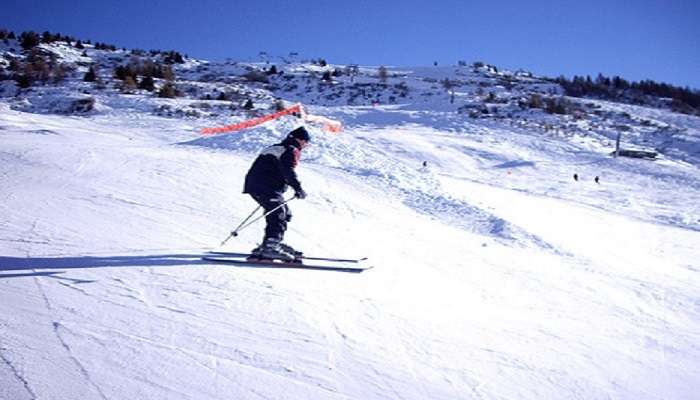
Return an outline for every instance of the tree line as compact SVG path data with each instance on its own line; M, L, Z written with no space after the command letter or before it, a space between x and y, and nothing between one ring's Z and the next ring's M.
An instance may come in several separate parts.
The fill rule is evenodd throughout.
M609 77L599 74L594 80L589 76L575 76L570 80L562 76L554 80L564 89L566 95L574 97L593 97L602 99L629 102L636 104L648 104L652 102L648 97L669 99L672 110L688 114L700 114L700 91L691 89L687 87L680 87L651 80L644 80L637 82L631 82L618 76Z
M19 44L25 51L24 59L17 57L11 58L7 69L0 67L0 80L10 79L16 81L18 87L24 89L38 84L59 83L63 81L67 75L76 70L76 66L68 63L60 63L55 55L42 51L37 46L43 43L63 42L78 49L85 49L84 44L92 45L94 49L101 50L116 51L116 46L100 43L93 44L88 40L83 42L70 36L65 36L58 33L45 32L41 34L31 31L27 31L17 35L11 31L0 29L0 39L6 43L10 40L17 40ZM165 82L156 94L161 97L174 97L182 94L174 86L175 74L171 64L184 63L184 58L179 52L173 51L166 52L155 50L148 52L141 50L132 50L132 60L126 65L116 66L112 75L120 81L118 88L125 92L130 92L134 89L142 89L153 92L156 88L154 79L163 79ZM104 88L106 84L100 79L96 66L92 64L83 77L83 81L96 83L100 88ZM151 60L140 61L138 55L149 55L153 56L161 55L162 62L155 62Z
M91 40L85 40L75 39L74 37L46 31L41 34L33 31L25 31L18 35L11 31L4 29L0 29L0 39L7 43L11 40L18 40L21 47L25 50L30 50L42 43L47 43L63 42L78 49L84 49L86 45L90 45L97 50L101 50L116 51L118 47L114 45L98 42L93 45ZM150 50L151 56L163 55L163 62L170 64L175 64L184 63L187 57L176 51ZM135 49L131 52L136 55L144 55L146 51Z

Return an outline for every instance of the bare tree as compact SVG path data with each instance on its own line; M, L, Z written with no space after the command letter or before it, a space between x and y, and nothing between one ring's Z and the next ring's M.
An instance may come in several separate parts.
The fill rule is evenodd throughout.
M384 83L386 82L389 76L388 71L386 67L382 65L382 66L379 67L378 72L378 77L381 82Z
M455 81L452 81L447 78L445 78L442 82L441 80L442 85L450 94L450 103L452 104L454 103L455 95L455 88L457 85Z

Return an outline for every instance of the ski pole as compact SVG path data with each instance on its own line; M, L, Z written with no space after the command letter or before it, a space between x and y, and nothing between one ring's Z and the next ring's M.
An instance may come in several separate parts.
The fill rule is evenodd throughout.
M229 235L221 244L222 247L232 236L237 236L238 234L237 232L261 207L262 206L258 205L251 214L240 223L238 227L233 230Z
M237 233L240 228L262 207L259 205L258 205L251 214L240 223L238 227L234 229L231 234L234 236L237 236Z
M237 236L239 231L251 225L261 219L266 217L285 205L295 199L297 197L293 197L289 199L284 201L280 204L269 211L263 214L263 215L256 218L244 225L240 227L234 232L232 232L232 236Z
M286 200L279 205L269 211L247 223L246 222L260 207L256 208L253 213L245 220L222 242L221 247L232 237L237 237L239 231L251 225L261 219L266 217L272 213L285 205L297 197L293 197L287 200Z

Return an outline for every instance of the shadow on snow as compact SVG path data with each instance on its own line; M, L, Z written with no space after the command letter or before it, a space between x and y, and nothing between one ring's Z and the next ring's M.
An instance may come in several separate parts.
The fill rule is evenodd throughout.
M206 264L211 265L215 263L202 260L200 254L161 254L159 255L125 256L93 256L71 257L12 257L0 256L0 279L5 278L27 277L32 276L44 276L51 277L64 271L53 272L49 271L29 271L21 273L5 274L4 271L43 270L57 270L116 267L146 267L192 265Z

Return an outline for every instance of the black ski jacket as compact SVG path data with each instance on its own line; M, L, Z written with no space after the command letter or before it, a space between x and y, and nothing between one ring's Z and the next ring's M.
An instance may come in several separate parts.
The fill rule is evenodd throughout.
M246 176L243 193L266 196L275 196L284 194L289 184L296 192L301 191L301 184L294 169L298 165L301 152L301 148L296 139L289 138L279 143L271 146L262 151L253 163Z

